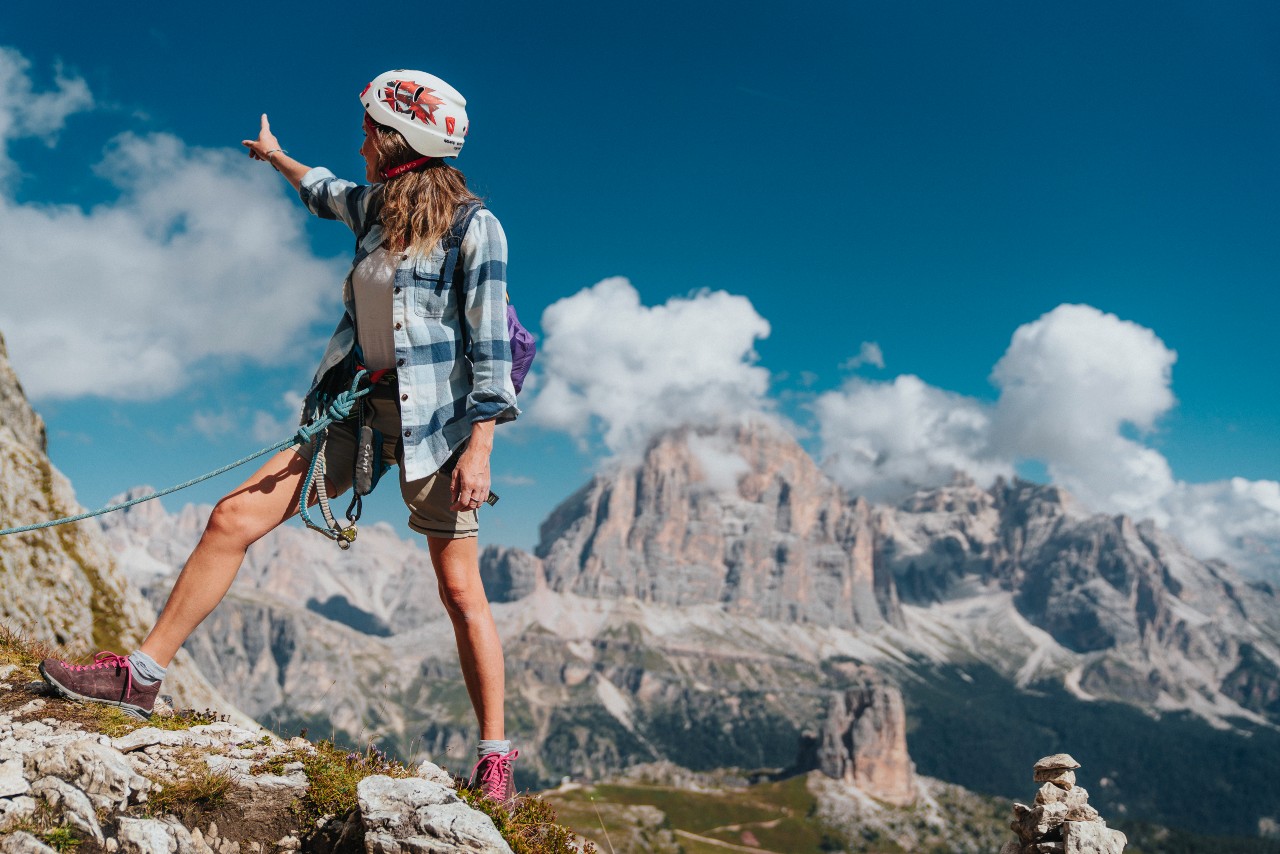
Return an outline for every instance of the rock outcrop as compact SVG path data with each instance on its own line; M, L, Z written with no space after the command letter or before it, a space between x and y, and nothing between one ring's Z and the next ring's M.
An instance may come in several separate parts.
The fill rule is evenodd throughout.
M300 738L288 742L222 721L174 730L149 726L112 738L57 715L68 706L61 700L37 696L0 716L0 852L53 852L35 835L55 833L96 844L95 850L133 854L230 854L234 852L359 851L398 854L465 851L509 854L510 849L489 817L465 804L454 790L451 776L427 762L411 777L370 773L358 783L358 806L345 816L323 816L313 825L300 818L299 803L307 799L311 783L304 759L319 755L315 746ZM14 707L13 696L42 693L42 685L11 685L0 677L1 706Z
M20 627L33 636L67 647L71 654L82 655L100 649L128 652L140 642L154 621L154 611L118 567L98 526L92 520L0 538L0 623ZM0 338L0 486L0 527L18 527L83 512L68 481L47 458L44 423L27 402ZM237 717L241 714L205 680L186 654L180 654L164 687L183 707L218 707ZM249 718L239 717L240 722L249 725Z
M854 669L850 686L844 692L835 694L823 726L818 755L819 769L833 779L842 780L879 800L898 806L907 806L914 802L917 795L914 768L907 751L905 706L901 692L873 668L865 665Z
M865 501L850 502L788 435L761 423L745 423L729 432L685 429L663 435L652 444L639 464L601 474L552 512L542 526L537 555L542 558L547 581L553 590L604 598L626 597L676 607L714 604L731 614L868 631L903 622L891 576L877 570L871 509Z

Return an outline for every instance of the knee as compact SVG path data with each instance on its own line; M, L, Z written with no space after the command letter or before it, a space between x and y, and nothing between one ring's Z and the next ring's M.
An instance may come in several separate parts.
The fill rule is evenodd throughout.
M457 623L467 623L482 619L489 618L490 612L488 600L481 585L475 584L466 584L456 585L441 583L439 587L441 600L450 618Z
M259 530L261 525L252 508L252 504L239 494L233 494L223 498L214 508L205 529L205 537L246 547L265 533Z

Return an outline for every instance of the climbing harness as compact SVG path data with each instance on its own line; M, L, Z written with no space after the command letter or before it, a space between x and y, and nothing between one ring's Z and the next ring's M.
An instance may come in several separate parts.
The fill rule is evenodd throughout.
M360 385L368 376L368 371L361 369L356 371L349 388L326 402L319 415L288 438L208 473L172 487L92 511L50 521L0 530L0 536L23 533L84 520L129 507L171 494L222 474L260 457L283 449L313 443L313 452L299 503L300 514L307 527L320 532L347 550L356 536L355 522L359 515L358 508L354 514L348 513L350 525L342 526L334 519L328 505L328 496L324 486L324 472L323 451L328 427L349 417L360 398L370 393L372 385L361 389ZM315 524L308 511L308 498L314 488L326 527Z

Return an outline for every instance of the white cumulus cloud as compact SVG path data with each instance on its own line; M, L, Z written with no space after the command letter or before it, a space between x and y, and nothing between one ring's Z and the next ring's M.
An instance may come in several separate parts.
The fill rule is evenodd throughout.
M994 414L993 444L1008 456L1043 460L1052 478L1091 507L1114 512L1155 515L1159 500L1173 488L1174 478L1163 455L1124 434L1126 428L1149 432L1175 402L1171 387L1171 370L1177 356L1151 330L1086 305L1061 305L1037 320L1020 327L990 376L1001 392Z
M1010 476L1014 471L1010 459L994 454L990 446L990 411L982 402L928 385L916 376L904 375L887 382L870 382L856 378L849 379L840 390L823 394L814 402L826 469L848 490L873 500L896 501L921 486L937 486L948 482L960 471L988 484L998 475Z
M865 341L861 343L858 355L850 358L841 364L841 369L853 371L867 364L881 369L885 368L885 363L882 350L877 342Z
M94 172L115 187L116 198L90 208L16 201L8 192L0 193L0 262L5 270L0 318L13 362L32 398L54 399L93 395L117 398L152 398L174 393L223 363L247 360L264 363L315 358L317 343L305 340L311 323L334 314L342 265L313 256L302 231L306 212L283 192L280 177L233 150L194 149L168 134L124 135L111 141ZM0 81L18 92L0 98L0 144L18 136L53 133L72 110L87 108L92 99L82 81L59 80L55 91L35 95L24 60L10 51L0 51Z
M963 471L985 485L1026 459L1042 462L1053 481L1065 487L1092 510L1152 519L1182 539L1199 556L1220 558L1251 574L1280 577L1280 483L1239 479L1194 485L1176 479L1166 458L1146 442L1164 414L1173 408L1172 369L1177 357L1152 330L1086 305L1063 305L1018 328L990 377L1001 393L994 403L941 390L911 375L880 383L851 378L841 389L820 396L814 406L827 470L850 491L883 500L897 500L916 488L938 486Z
M607 448L615 454L636 449L657 431L684 424L712 423L767 409L768 371L755 364L754 341L767 337L771 329L746 298L721 291L705 291L656 306L643 306L635 288L625 278L610 278L550 305L543 314L537 394L528 408L531 421L584 439L598 429Z
M79 78L66 77L59 69L54 75L52 91L36 92L30 76L30 63L22 54L10 48L0 47L0 181L9 178L16 166L7 154L7 144L10 140L28 137L40 138L52 146L69 115L89 109L94 102L87 83Z

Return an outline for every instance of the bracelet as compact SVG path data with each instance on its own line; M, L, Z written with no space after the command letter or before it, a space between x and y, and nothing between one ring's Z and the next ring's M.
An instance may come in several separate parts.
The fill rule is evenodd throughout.
M276 171L280 171L270 159L271 155L278 152L288 155L288 151L282 148L276 148L278 149L273 149L263 154L263 159L271 165Z

